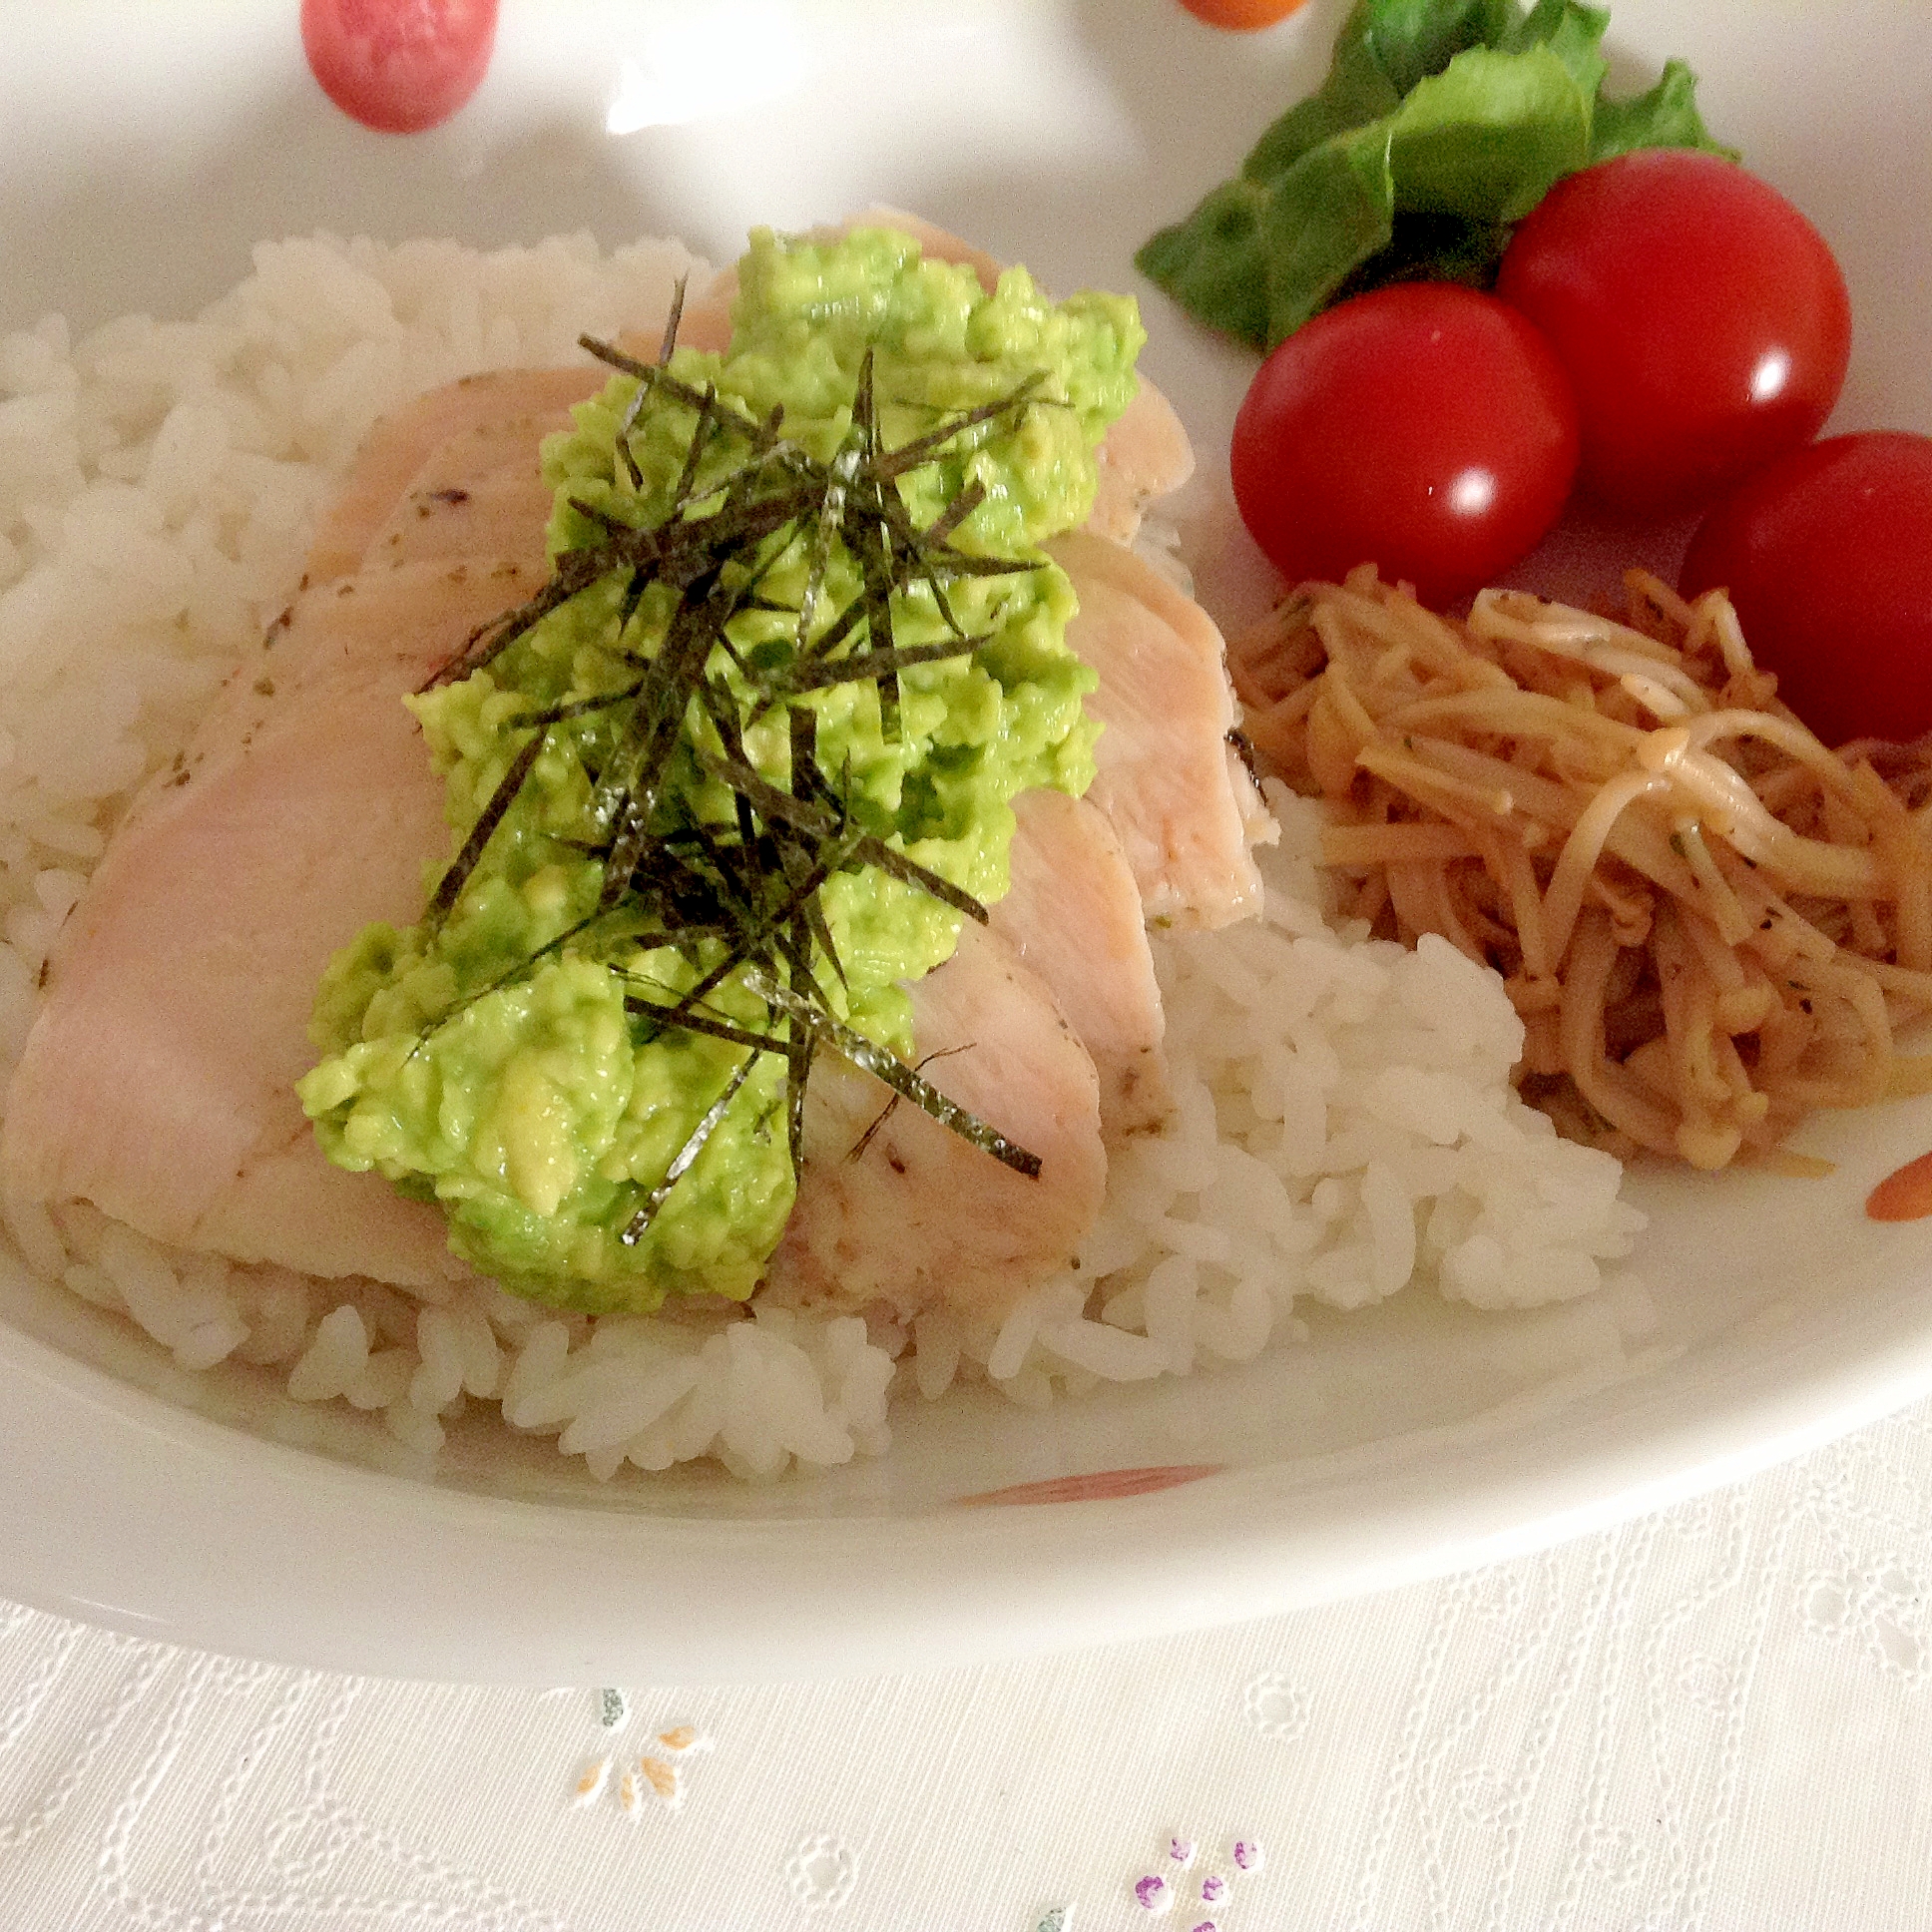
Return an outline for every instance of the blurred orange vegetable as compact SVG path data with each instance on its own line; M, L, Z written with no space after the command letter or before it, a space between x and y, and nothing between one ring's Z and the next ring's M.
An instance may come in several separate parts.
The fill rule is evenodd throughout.
M1208 24L1235 31L1252 31L1271 25L1298 9L1304 0L1181 0L1186 9Z

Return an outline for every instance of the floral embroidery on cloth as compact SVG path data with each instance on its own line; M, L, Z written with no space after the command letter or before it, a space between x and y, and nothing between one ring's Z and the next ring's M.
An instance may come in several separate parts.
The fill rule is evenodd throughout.
M572 1803L580 1808L595 1804L610 1790L621 1810L635 1822L650 1804L674 1813L684 1804L689 1759L711 1748L713 1740L690 1722L673 1724L648 1736L636 1753L605 1749L583 1760L572 1791ZM624 1690L606 1687L596 1693L598 1722L608 1735L625 1730L631 1718L631 1703Z
M1137 1904L1150 1915L1164 1915L1181 1907L1192 1912L1196 1906L1208 1908L1202 1916L1190 1919L1190 1932L1224 1932L1224 1914L1234 1879L1261 1868L1262 1850L1253 1838L1238 1836L1228 1841L1223 1861L1209 1865L1196 1881L1188 1878L1197 1862L1199 1848L1192 1836L1176 1833L1169 1837L1167 1853L1158 1869L1141 1874L1133 1883L1132 1894Z
M784 1875L795 1900L807 1911L833 1910L843 1905L851 1895L857 1876L856 1859L849 1849L830 1834L818 1833L801 1840L784 1862Z

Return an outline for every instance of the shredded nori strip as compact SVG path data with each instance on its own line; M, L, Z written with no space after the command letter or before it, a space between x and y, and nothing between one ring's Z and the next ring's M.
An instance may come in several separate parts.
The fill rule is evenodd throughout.
M547 732L540 728L523 746L470 831L457 856L443 876L426 907L422 923L434 931L454 905L489 840L521 790L542 751Z
M910 1101L969 1143L1027 1178L1038 1178L1043 1164L1038 1156L1010 1141L954 1103L896 1055L757 972L747 971L745 981L751 989L827 1042L854 1065L872 1074L899 1096Z
M664 1177L618 1236L625 1245L635 1245L643 1236L677 1183L696 1161L714 1132L721 1123L755 1062L756 1055L753 1051L738 1065L723 1093L702 1118L668 1168Z
M828 811L801 801L768 782L749 764L703 755L704 767L730 784L771 821L781 821L822 841L842 836ZM989 919L988 909L975 897L872 835L861 835L853 856L925 891L984 925Z
M900 1104L902 1096L895 1090L844 1157L847 1163L855 1163L862 1159L874 1138L884 1128ZM973 1043L964 1043L958 1046L938 1049L923 1056L913 1067L913 1072L922 1074L926 1066L934 1061L970 1051Z
M944 589L960 579L1022 573L1036 565L962 552L950 540L986 497L983 483L968 482L929 525L914 525L895 480L939 459L962 431L1046 402L1032 376L1002 398L946 417L906 445L881 447L870 349L861 362L849 433L828 462L784 438L781 406L760 420L711 385L699 389L670 371L685 289L680 283L657 364L585 335L583 347L639 384L615 428L615 456L636 493L645 483L630 437L652 402L684 408L694 420L669 507L647 527L574 497L568 503L597 533L595 542L562 552L537 595L478 628L422 689L460 681L485 668L563 605L620 576L624 586L606 648L640 673L608 693L551 704L515 721L531 732L430 897L423 924L434 930L452 911L558 725L605 716L602 759L588 774L598 835L556 842L602 864L598 906L482 991L499 991L567 948L610 960L618 947L675 947L697 974L688 990L658 989L622 965L626 1009L647 1040L682 1029L744 1049L744 1057L619 1237L634 1246L717 1131L762 1053L785 1060L787 1145L795 1174L801 1167L804 1095L814 1055L825 1046L876 1077L903 1099L1015 1172L1037 1178L1041 1160L952 1102L914 1068L837 1018L818 975L845 977L817 894L833 873L869 865L983 923L984 904L851 820L849 772L828 772L817 759L815 712L800 697L846 682L876 683L886 738L896 735L901 671L971 655L988 639L964 633ZM731 619L746 611L784 618L795 642L789 662L753 668L726 633ZM745 753L744 730L776 710L787 717L789 786L767 780ZM923 587L951 639L901 647L893 637L893 600ZM703 819L670 780L681 752L731 793L730 820ZM766 1007L769 1030L738 1024L705 1004L732 976ZM858 592L818 629L833 548L840 543L859 574ZM670 603L659 645L647 655L625 641L646 594L656 587ZM771 565L801 542L808 565L795 605L762 592ZM710 669L721 650L745 686L744 697ZM483 995L476 993L431 1022L423 1038ZM710 726L717 751L691 729L694 717ZM883 1113L851 1152L862 1154Z

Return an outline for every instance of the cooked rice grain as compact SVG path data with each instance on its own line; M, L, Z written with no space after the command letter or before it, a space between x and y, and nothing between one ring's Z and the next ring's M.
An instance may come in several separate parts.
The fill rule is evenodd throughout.
M1329 928L1320 910L1319 807L1270 784L1268 800L1283 828L1279 847L1259 853L1267 894L1261 919L1217 933L1157 938L1177 1111L1163 1134L1131 1141L1112 1158L1109 1203L1076 1272L1041 1287L999 1324L961 1333L956 1316L923 1317L914 1327L922 1355L935 1327L963 1367L1036 1404L1045 1384L1188 1373L1203 1361L1246 1361L1296 1326L1291 1309L1298 1295L1350 1310L1383 1300L1416 1279L1482 1308L1521 1308L1573 1297L1601 1285L1604 1263L1627 1254L1643 1216L1619 1200L1620 1166L1612 1157L1559 1140L1547 1118L1519 1101L1508 1081L1523 1032L1500 981L1433 937L1413 951Z

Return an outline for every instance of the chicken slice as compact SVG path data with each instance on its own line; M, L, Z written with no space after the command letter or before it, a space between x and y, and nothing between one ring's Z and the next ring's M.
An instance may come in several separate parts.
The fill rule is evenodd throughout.
M533 444L550 428L568 426L568 408L600 389L608 372L588 362L563 368L504 370L471 376L423 394L382 417L364 440L335 498L319 522L305 566L304 583L317 584L355 571L411 486L438 450L470 431L517 434L520 426L538 418L545 424L531 439Z
M1108 816L1131 864L1150 920L1186 929L1216 929L1257 910L1261 884L1249 848L1271 825L1228 739L1236 719L1220 634L1203 610L1134 552L1083 530L1055 539L1046 548L1073 581L1081 606L1067 633L1070 645L1100 676L1088 710L1103 725L1096 752L1098 773L1087 796Z
M533 412L469 427L438 446L417 472L358 562L359 569L434 559L508 558L535 572L547 571L546 531L553 495L542 476L540 451L545 436L572 426L567 409Z
M968 921L955 956L908 990L914 1007L915 1057L946 1097L1042 1159L1041 1174L1032 1180L997 1162L911 1104L899 1102L880 1120L892 1097L878 1081L829 1056L816 1061L806 1100L805 1157L796 1204L759 1298L798 1307L857 1309L883 1299L907 1317L936 1300L965 1312L1001 1314L1028 1285L1073 1264L1105 1195L1107 1169L1096 1069L1041 979L997 935Z
M1158 1128L1173 1104L1161 1045L1166 1025L1139 888L1111 823L1095 805L1051 789L1035 789L1014 799L1017 829L1010 853L1011 889L991 910L991 929L1046 984L1075 1035L1093 1059L1100 1086L1100 1116L1104 1139L1112 1146L1125 1136Z
M418 564L311 586L258 661L234 678L175 769L152 780L104 856L50 957L47 993L11 1090L0 1148L0 1182L9 1200L57 1204L79 1198L160 1240L328 1275L353 1272L418 1287L461 1276L439 1210L396 1195L379 1177L336 1170L320 1156L292 1087L313 1061L305 1033L315 987L330 956L373 919L409 924L420 912L424 863L447 850L442 781L430 769L415 723L398 703L480 623L533 592L539 580L514 566Z
M1192 446L1176 412L1164 394L1143 375L1134 399L1110 428L1097 453L1098 479L1095 502L1085 529L1123 544L1132 544L1139 533L1149 503L1180 488L1192 475L1196 466Z

